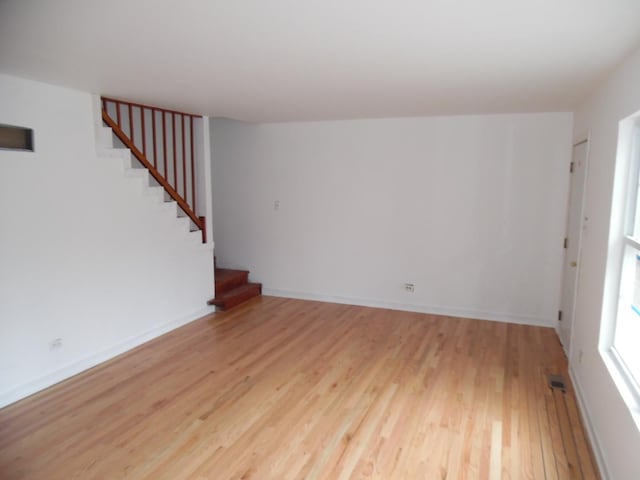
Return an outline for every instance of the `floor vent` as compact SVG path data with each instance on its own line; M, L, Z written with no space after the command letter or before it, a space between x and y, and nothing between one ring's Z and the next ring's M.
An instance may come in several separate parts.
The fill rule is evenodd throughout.
M560 375L554 375L550 374L549 376L548 374L548 383L550 388L552 389L556 389L561 390L564 394L566 391L566 387L564 378Z

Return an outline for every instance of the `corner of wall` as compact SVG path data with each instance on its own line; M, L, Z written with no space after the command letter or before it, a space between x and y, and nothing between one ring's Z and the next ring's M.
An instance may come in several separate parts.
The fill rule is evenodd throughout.
M202 152L204 170L205 192L205 223L207 235L207 243L211 245L212 251L215 247L213 231L213 200L212 177L212 151L210 129L210 118L206 116L202 116L203 126L203 154Z

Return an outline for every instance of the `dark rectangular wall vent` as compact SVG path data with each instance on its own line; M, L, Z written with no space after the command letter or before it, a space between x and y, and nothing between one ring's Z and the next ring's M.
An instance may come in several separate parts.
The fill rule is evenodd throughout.
M8 125L0 124L0 149L24 151L34 151L33 144L33 130L28 128Z
M550 388L553 389L558 389L562 391L562 392L566 392L566 386L564 378L560 375L548 375L548 383Z

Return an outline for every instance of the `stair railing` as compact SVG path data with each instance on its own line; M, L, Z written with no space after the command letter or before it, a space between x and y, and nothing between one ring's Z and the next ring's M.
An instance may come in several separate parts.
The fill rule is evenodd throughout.
M110 98L102 96L102 118L123 145L130 149L135 158L149 171L151 175L165 190L191 220L196 227L202 231L203 243L206 243L205 217L196 215L196 166L194 136L194 121L202 116Z

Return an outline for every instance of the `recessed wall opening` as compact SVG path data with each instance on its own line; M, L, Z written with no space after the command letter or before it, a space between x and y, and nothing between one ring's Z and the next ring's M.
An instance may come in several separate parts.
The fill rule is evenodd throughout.
M34 151L33 144L33 130L28 128L23 127L0 124L0 149L8 150L29 151Z

